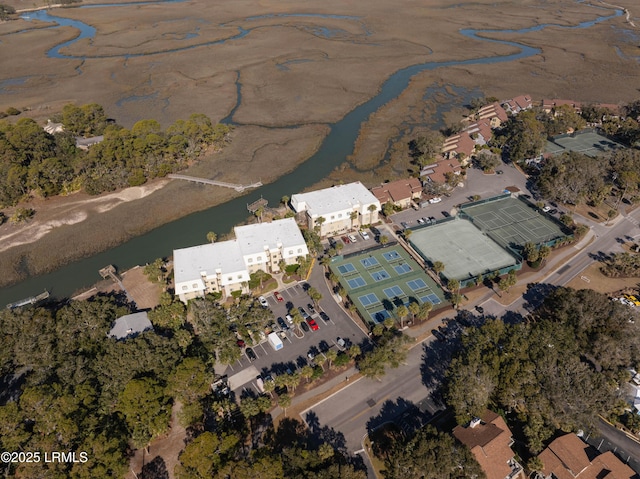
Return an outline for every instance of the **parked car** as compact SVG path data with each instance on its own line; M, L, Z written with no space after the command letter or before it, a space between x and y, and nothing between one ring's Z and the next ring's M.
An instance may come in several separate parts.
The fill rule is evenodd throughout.
M300 325L300 326L304 332L309 332L309 327L306 322L302 322Z
M554 208L554 209L549 210L549 212L548 213L552 215L554 215L558 213L558 210Z
M284 299L281 294L277 291L275 293L274 291L274 296L278 302L283 302L284 300Z
M496 174L498 175L502 175L503 173L503 171L501 170L496 170Z
M308 310L312 313L310 314L315 314L316 312L314 307L313 304L309 303L307 305Z
M346 343L344 339L340 337L339 336L336 340L336 344L341 348L343 349L346 347Z
M255 353L252 348L247 348L246 347L245 352L247 356L250 361L253 361L257 359L257 357Z
M320 312L320 316L325 322L329 322L330 321L330 317L323 311Z
M418 224L424 224L425 222L423 218L418 218L417 220Z
M315 331L319 329L319 327L314 319L310 318L307 318L306 320L309 325L311 329Z
M369 235L366 231L362 230L364 231L360 231L360 234L364 241L369 240L370 236Z
M545 213L550 211L551 209L551 207L547 205L542 208L543 213L544 211Z
M409 228L409 224L406 222L401 222L401 226L405 229L408 229Z
M269 305L268 302L264 296L259 296L258 300L262 307L267 308L268 308Z
M285 330L285 331L289 329L289 327L288 325L282 317L278 317L277 320L278 323L283 330Z
M241 348L245 347L245 341L241 339L238 339L237 341L237 345Z
M303 307L298 307L298 309L300 312L303 318L306 319L310 316L309 315Z
M431 215L428 219L432 222L430 223L434 223L436 222L436 218L432 216Z
M481 314L484 314L484 308L478 305L478 306L475 307L476 311Z
M357 238L353 234L349 234L348 237L348 238L351 243L355 243L357 242Z
M435 204L440 202L443 200L439 197L433 197L435 198L431 198L429 201L430 204Z
M293 324L293 319L291 315L287 314L285 317L288 323L291 325Z
M349 244L350 242L349 238L347 236L343 236L341 237L342 241L346 244Z

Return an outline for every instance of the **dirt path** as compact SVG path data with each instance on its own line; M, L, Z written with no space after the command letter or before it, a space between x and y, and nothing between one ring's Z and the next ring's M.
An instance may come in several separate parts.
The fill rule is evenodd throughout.
M147 451L143 450L137 450L130 462L130 469L125 479L138 479L144 466L151 467L160 472L164 466L168 474L169 479L173 479L175 466L178 462L178 457L184 446L187 435L186 430L179 422L178 415L182 406L181 402L176 402L172 410L171 427L167 435L152 442ZM160 475L156 477L164 477Z

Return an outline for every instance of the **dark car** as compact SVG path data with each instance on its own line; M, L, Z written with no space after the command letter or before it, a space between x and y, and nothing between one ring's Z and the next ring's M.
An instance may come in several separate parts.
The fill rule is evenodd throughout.
M552 209L548 212L549 214L554 215L558 213L558 210L554 208L555 209Z
M321 313L320 311L320 316L325 322L329 322L330 321L330 317L323 311Z
M503 173L503 171L501 170L497 170L496 173L498 175L502 175Z
M278 323L282 329L286 331L287 329L288 331L289 327L285 320L281 317L278 317L277 320Z
M315 331L319 329L319 327L314 319L310 318L309 318L306 320L312 330Z
M253 361L257 359L257 357L255 353L252 348L247 348L246 347L245 352L247 356L250 361Z
M299 324L301 328L304 332L309 332L309 327L306 322L303 322Z
M476 311L481 314L485 313L484 312L484 308L478 305L478 306L475 307Z
M315 314L315 312L316 312L314 307L313 304L310 303L308 304L307 305L308 310L312 313L310 314Z

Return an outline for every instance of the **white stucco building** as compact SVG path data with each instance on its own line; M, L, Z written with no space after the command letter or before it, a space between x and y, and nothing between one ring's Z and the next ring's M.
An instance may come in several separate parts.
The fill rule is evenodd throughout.
M208 293L219 292L225 297L238 290L248 293L248 284L251 274L258 270L269 272L279 272L281 260L287 265L295 263L298 257L307 257L308 249L294 218L288 218L271 222L242 226L234 228L236 239L227 241L174 250L174 272L176 295L185 303L194 298L201 297Z
M320 226L319 234L323 237L342 233L359 227L364 224L373 224L378 222L378 214L381 208L379 200L359 181L344 185L339 185L324 189L300 194L294 194L291 198L291 205L297 213L305 212L309 229Z

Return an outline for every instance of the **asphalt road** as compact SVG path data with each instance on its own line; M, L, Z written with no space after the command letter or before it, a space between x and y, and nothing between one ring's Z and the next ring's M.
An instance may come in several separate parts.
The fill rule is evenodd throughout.
M599 434L590 435L586 438L587 442L593 446L601 452L612 451L624 462L628 464L635 472L640 473L640 444L627 436L625 433L617 429L601 419L599 419L598 425Z
M423 383L420 368L423 358L423 345L417 345L409 351L406 364L388 372L380 381L364 378L360 379L322 402L301 413L301 417L309 424L314 423L328 426L342 433L348 451L353 453L361 449L363 438L367 431L385 422L392 420L414 405L431 414L435 413L438 408L429 400L430 392Z

